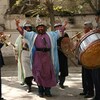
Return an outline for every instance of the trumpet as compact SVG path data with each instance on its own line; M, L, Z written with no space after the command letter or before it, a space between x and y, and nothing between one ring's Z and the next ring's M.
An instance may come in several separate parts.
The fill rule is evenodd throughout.
M15 49L15 45L8 40L11 36L11 34L5 34L2 32L0 32L0 43L2 43L6 45L6 47L10 45L12 45Z
M72 41L75 37L79 38L82 36L80 35L84 32L80 31L82 32L78 32L73 36L71 37ZM79 36L80 37L78 37L78 36Z

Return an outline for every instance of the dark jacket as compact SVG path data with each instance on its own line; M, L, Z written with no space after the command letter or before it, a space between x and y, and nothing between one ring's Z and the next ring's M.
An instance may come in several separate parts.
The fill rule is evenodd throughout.
M61 50L59 50L60 47L61 49L61 42L64 37L69 37L67 33L64 35L64 36L59 38L57 42L58 47L58 52L59 62L61 75L63 77L68 76L68 59L65 55Z
M4 62L2 54L1 49L3 46L2 42L1 44L0 42L0 66L1 68L4 64Z

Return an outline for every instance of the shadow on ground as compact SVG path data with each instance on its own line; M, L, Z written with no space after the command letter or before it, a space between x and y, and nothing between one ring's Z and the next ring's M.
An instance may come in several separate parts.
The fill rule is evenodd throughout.
M3 97L7 100L87 100L84 97L80 96L79 95L80 92L82 92L81 83L81 67L69 66L69 75L70 76L66 77L65 85L66 87L63 91L60 87L59 89L59 85L58 85L55 87L51 89L51 91L53 95L53 97L49 98L48 97L40 98L38 95L38 90L36 84L36 83L32 85L32 91L31 93L27 93L26 91L27 87L23 87L22 84L21 86L17 79L17 66L15 61L14 56L10 56L8 57L4 57L5 62L5 66L3 67L2 68L2 89Z

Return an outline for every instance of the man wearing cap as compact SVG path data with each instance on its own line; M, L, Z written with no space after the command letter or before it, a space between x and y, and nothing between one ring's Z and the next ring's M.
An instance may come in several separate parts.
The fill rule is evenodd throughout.
M4 45L1 40L3 39L0 39L0 100L5 100L2 96L2 85L1 72L1 68L3 67L4 63L2 55L1 49L3 46ZM3 32L0 32L0 38L5 35L4 34Z
M57 49L57 40L61 35L62 32L64 28L63 26L61 30L60 30L48 32L46 32L46 25L39 19L38 18L38 23L36 27L36 31L38 32L28 32L22 29L19 25L20 21L18 20L16 20L16 25L19 32L28 40L29 44L30 54L32 61L32 71L34 79L36 82L38 86L38 90L40 98L41 97L45 96L43 95L50 97L52 96L50 91L51 87L56 86L57 82L57 81L59 70L58 56Z
M4 44L0 43L0 100L4 100L4 98L2 98L2 86L1 73L1 68L3 67L4 63L2 59L2 54L1 49L3 45Z
M59 73L60 71L59 75L60 73L59 78L59 85L63 90L65 88L64 84L65 80L65 77L68 76L68 59L66 55L65 57L65 55L62 51L61 44L62 40L67 37L68 38L69 37L67 33L64 33L64 36L59 38L57 41L58 49L59 65L60 68ZM56 20L54 26L55 31L56 30L62 27L62 23L61 22Z
M21 84L22 85L27 84L28 87L27 92L31 92L32 79L33 79L32 71L30 63L29 50L28 43L26 39L21 35L19 35L15 42L15 46L17 47L14 48L15 54L15 59L17 63L18 67L18 79ZM33 31L32 30L32 27L30 23L26 22L24 23L22 28L29 32Z
M97 69L93 69L93 77L95 90L95 94L94 98L90 99L93 100L100 100L100 68L95 68ZM95 20L97 24L96 29L95 27L94 32L96 32L100 33L100 10L98 10L95 15Z
M93 80L92 73L92 69L86 69L85 66L82 65L82 83L83 89L83 93L80 93L80 95L86 95L83 97L88 98L95 96L94 95L94 89ZM91 21L86 21L84 24L84 34L83 35L88 33L88 32L92 31L93 27L93 26Z

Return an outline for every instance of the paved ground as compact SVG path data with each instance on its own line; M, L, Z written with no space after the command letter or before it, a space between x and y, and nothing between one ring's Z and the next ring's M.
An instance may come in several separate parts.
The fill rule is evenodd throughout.
M2 84L3 82L2 86L3 98L4 96L6 100L88 100L86 99L82 96L79 95L80 92L82 92L81 83L81 67L79 67L69 66L69 75L70 76L66 77L66 81L65 84L66 88L64 90L60 89L58 85L51 90L53 95L54 96L50 98L44 97L46 98L40 98L37 94L37 88L36 84L33 84L32 88L32 92L31 93L27 93L26 91L26 87L21 86L18 81L17 78L17 67L13 56L8 56L10 57L4 57L5 61L5 65L2 69Z
M77 67L73 66L70 62L69 65L70 65L69 68L69 75L70 76L66 77L66 81L65 84L66 88L64 90L60 89L58 85L56 87L52 88L51 93L52 91L53 97L49 98L45 97L46 98L40 98L37 94L37 88L36 84L33 84L32 88L32 92L31 93L27 93L26 91L26 87L21 86L18 81L17 78L17 68L14 58L13 50L12 47L7 47L6 49L5 45L2 49L3 54L5 62L5 66L2 69L2 89L3 97L7 100L88 100L90 99L85 99L84 97L79 95L80 92L82 92L81 81L81 67ZM18 34L11 32L11 34L13 34L11 38L11 42L12 40L13 44L15 40L18 35Z

